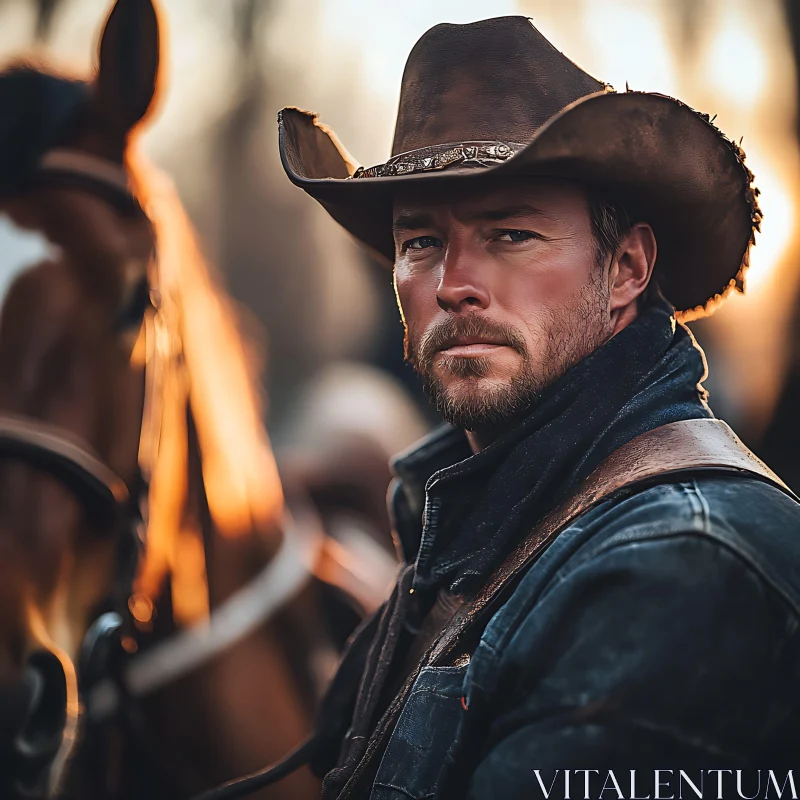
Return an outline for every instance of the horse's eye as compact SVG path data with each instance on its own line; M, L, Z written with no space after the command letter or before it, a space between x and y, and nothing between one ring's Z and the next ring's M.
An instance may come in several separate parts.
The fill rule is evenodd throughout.
M150 288L147 277L143 276L126 293L117 318L117 328L120 332L140 326L146 310L151 305Z

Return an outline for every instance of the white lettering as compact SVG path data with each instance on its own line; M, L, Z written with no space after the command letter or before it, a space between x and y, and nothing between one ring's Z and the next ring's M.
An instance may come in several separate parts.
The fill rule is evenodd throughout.
M655 787L655 795L654 800L674 800L674 793L668 797L660 795L659 791L662 787L661 774L662 772L671 774L675 771L671 769L668 770L654 769ZM668 782L665 788L669 788Z
M643 797L637 797L636 792L636 770L631 768L630 773L630 800L649 800L650 794Z
M700 772L700 784L699 788L695 785L683 770L679 770L679 796L680 800L683 800L682 789L682 780L686 780L699 799L703 797L703 778L704 778L702 770Z
M610 788L616 790L618 800L625 800L624 796L614 775L613 771L609 771L598 798L602 798L605 791ZM611 780L613 786L608 786L609 779Z
M791 787L791 796L793 800L797 800L798 796L796 792L793 776L793 771L789 770L786 778L783 783L782 787L779 789L773 770L768 770L768 782L764 797L768 799L769 793L769 783L772 783L779 798L781 798L787 782L788 781Z
M551 792L555 783L558 773L561 770L556 769L553 779L550 785L549 789L545 790L543 782L540 776L540 770L536 769L535 768L534 772L542 792L545 798L549 798Z
M717 773L717 779L718 791L717 800L722 800L722 773L725 772L733 774L731 770L710 769L712 770L708 770L708 773Z
M754 800L758 795L760 791L760 780L761 770L757 770L758 778L758 786L754 795L747 796L742 793L742 770L736 770L737 794L745 800Z
M578 769L573 771L576 773L584 773L584 783L585 789L584 800L590 800L589 789L589 773L593 772L599 774L599 770L595 769L590 770L582 769Z

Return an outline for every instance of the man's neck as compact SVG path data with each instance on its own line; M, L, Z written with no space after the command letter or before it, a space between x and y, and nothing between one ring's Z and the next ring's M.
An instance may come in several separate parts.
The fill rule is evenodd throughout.
M517 414L510 418L497 423L491 424L472 431L466 430L465 434L473 453L477 453L486 448L518 424L524 414Z

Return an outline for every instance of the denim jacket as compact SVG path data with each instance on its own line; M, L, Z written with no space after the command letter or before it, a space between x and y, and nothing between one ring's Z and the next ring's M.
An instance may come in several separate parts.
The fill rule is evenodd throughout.
M531 568L508 602L495 614L468 663L424 670L416 681L382 758L370 797L374 800L470 797L478 800L544 797L538 778L548 787L556 780L551 797L565 796L556 770L615 770L618 776L634 768L652 776L652 770L769 769L800 769L800 635L800 505L779 490L756 479L722 474L654 486L620 501L609 501L595 508L564 530Z
M800 503L756 477L711 471L673 478L596 506L565 528L533 563L506 602L495 613L469 656L420 672L382 754L368 794L372 800L472 799L565 797L564 770L597 770L596 778L642 769L638 798L680 796L676 790L653 791L653 770L734 770L796 770L800 789ZM528 486L538 484L555 462L572 471L572 485L605 455L642 432L676 420L712 417L700 384L706 370L702 355L686 330L677 325L665 353L637 384L634 394L592 419L594 397L579 386L549 451L535 450L522 440L486 472L492 454L471 456L463 432L440 430L394 463L397 478L389 498L402 559L413 566L413 585L419 596L442 586L458 592L466 576L481 579L511 541L527 534L537 518L517 513ZM591 393L602 375L635 368L630 344L615 336L578 377ZM574 777L571 797L620 797L620 793L592 782L585 793L581 776ZM611 395L607 389L595 395L598 405Z

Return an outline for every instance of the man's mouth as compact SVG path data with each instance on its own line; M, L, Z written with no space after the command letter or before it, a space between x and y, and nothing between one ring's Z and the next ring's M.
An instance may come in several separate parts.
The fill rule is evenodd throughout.
M445 353L450 356L469 357L484 356L500 348L508 346L505 342L499 339L493 339L485 337L475 336L464 336L455 338L446 343L438 352Z

